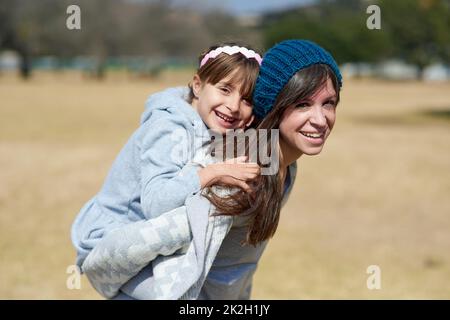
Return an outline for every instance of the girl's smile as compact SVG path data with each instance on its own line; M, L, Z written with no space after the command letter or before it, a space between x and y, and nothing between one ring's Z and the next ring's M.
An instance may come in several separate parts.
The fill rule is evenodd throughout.
M240 119L230 116L229 116L217 110L214 110L214 112L217 117L216 121L220 124L219 125L228 129L232 129L234 126L235 122L239 120Z
M235 73L233 73L215 84L207 83L202 83L198 76L195 76L193 80L193 90L196 98L192 101L192 105L197 111L207 127L224 135L228 129L243 129L253 121L252 109L252 105L242 97L240 91L242 85L233 83L235 77Z

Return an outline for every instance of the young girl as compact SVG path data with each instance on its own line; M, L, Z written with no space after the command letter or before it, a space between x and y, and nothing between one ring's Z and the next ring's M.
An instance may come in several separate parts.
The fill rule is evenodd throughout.
M141 119L141 125L134 133L121 151L114 163L100 192L82 208L72 227L72 240L77 250L77 264L81 267L86 257L99 241L112 230L128 223L157 217L163 213L183 205L187 197L214 183L232 185L250 191L247 183L258 175L259 169L256 164L246 163L244 158L238 158L236 163L231 162L210 164L204 163L195 165L191 162L197 155L203 144L208 144L211 132L223 135L228 129L242 129L249 126L253 122L251 99L252 92L261 61L260 54L246 48L230 44L212 47L200 57L200 66L193 79L190 89L184 88L169 89L150 97L146 104L146 110Z
M183 249L167 257L158 257L149 265L154 257L147 252L153 247L143 245L139 247L136 242L149 243L147 236L132 237L136 224L122 228L101 242L102 252L91 256L87 268L91 273L90 281L104 288L108 285L117 289L109 298L119 293L118 298L131 298L246 299L250 297L253 274L269 238L274 234L278 224L281 206L286 202L296 176L296 162L303 154L312 155L319 154L334 125L342 78L335 62L331 55L318 45L304 40L289 40L280 43L270 49L264 57L254 94L254 112L260 121L257 129L277 129L279 134L279 141L275 151L279 156L279 169L275 175L262 175L256 182L255 202L246 201L249 195L244 192L224 194L211 189L207 196L210 207L205 209L205 197L197 195L189 199L184 206L145 223L152 223L164 216L191 217L193 211L205 210L210 214L208 223L198 241L198 225L190 224L194 219L186 220L172 230L180 233L179 242L172 242L172 250ZM189 264L189 256L193 247L203 254L196 260L197 264ZM133 253L121 254L131 248L143 259L132 259ZM162 269L171 277L165 279L161 275ZM186 251L186 241L192 241ZM241 246L242 241L253 245ZM223 215L210 215L217 212ZM228 228L220 227L228 224ZM206 253L200 250L206 248ZM125 273L127 277L121 278Z

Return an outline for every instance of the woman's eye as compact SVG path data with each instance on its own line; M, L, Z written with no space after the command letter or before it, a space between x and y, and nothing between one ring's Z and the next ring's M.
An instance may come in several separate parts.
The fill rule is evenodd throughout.
M297 108L304 108L308 106L308 104L306 103L299 103L294 106Z
M336 107L336 103L333 101L327 101L323 106L328 108L332 108Z

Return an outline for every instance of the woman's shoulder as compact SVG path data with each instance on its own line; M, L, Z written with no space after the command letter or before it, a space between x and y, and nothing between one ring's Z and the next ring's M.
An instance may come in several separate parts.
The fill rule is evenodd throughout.
M287 175L286 179L289 179L289 184L293 184L294 181L296 177L297 171L297 163L295 160L293 163L288 166Z
M292 189L295 182L297 171L297 163L295 162L288 166L288 168L284 184L284 198L282 201L283 205L284 204Z

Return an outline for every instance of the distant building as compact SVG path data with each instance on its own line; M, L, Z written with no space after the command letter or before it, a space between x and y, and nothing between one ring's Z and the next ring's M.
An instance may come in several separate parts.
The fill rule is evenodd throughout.
M442 64L434 64L425 68L423 72L423 80L426 81L432 82L437 81L449 81L450 79L450 71L449 67Z
M408 64L400 60L388 60L377 65L376 70L376 75L383 78L395 80L408 80L417 79L419 75L419 68L413 65Z
M18 70L20 66L20 56L14 51L7 50L5 51L0 52L0 70Z
M419 79L420 72L418 67L406 63L400 60L388 60L377 64L363 63L346 63L341 65L340 67L342 75L346 78L365 77L377 77L385 79L398 80L414 80ZM450 67L443 64L433 64L428 66L423 70L422 79L429 82L450 81Z
M345 78L362 77L371 77L375 76L375 68L372 64L366 63L346 63L340 66L340 70L342 74Z

